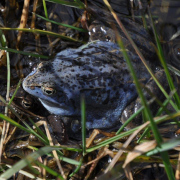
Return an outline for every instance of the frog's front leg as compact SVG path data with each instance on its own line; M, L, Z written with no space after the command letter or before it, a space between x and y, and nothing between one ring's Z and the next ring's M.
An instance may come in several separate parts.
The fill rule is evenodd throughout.
M161 101L165 101L165 97L162 92L157 85L155 81L154 81L152 77L147 83L145 86L145 88L143 90L144 95L147 101L153 100L152 99L152 93L154 97ZM130 116L137 112L137 111L141 106L141 99L138 97L135 101L131 103L126 107L122 113L120 122L125 123ZM169 86L166 77L165 72L162 70L155 72L155 75L158 80L163 87L166 91L167 92L169 92ZM126 127L126 130L131 129L140 125L143 123L142 116L141 112L140 114L135 117ZM155 114L157 111L159 107L159 106L156 102L156 100L149 104L152 114Z

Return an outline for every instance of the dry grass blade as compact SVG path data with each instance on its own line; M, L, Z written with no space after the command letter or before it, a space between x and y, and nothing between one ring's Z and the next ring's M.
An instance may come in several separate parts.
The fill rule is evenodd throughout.
M100 159L107 155L112 154L113 157L113 153L108 149L108 146L104 146L104 147L100 149L98 153L97 158L92 161L88 162L86 165L86 166L90 164L91 164L91 167L88 172L84 180L90 179L89 178L93 171L96 167Z
M125 170L125 172L127 179L132 180L133 180L133 176L130 170L129 164Z
M3 120L3 127L1 136L0 147L0 163L1 161L2 154L3 150L3 146L5 138L6 130L6 126L7 122Z
M170 42L171 41L177 38L180 34L180 30L179 30L170 38Z
M24 6L22 12L20 24L19 28L25 28L27 21L28 17L29 7L30 0L24 0ZM16 48L18 49L20 48L18 48L22 33L22 31L19 31L17 38L17 43Z
M95 138L99 133L100 135L100 131L98 129L94 129L90 136L86 141L86 148L89 148Z
M129 152L123 165L123 167L125 171L126 177L129 179L133 179L132 173L131 172L130 165L129 163L135 159L137 157L146 152L155 148L157 144L155 140L152 141L143 143L135 147L133 151L131 152Z
M149 125L149 122L147 122L145 123L139 127L139 129L133 132L133 133L124 144L123 144L121 151L120 149L109 165L106 169L105 172L106 173L113 168L116 163L120 157L123 153L124 151L122 149L126 148L127 148L127 147L131 142L137 135L139 132L147 126Z
M178 161L175 175L176 180L180 180L180 152L179 154Z
M38 0L34 0L33 7L33 11L31 23L31 28L35 28L35 24L36 16L35 14L38 2Z
M4 146L3 145L8 133L10 124L3 119L3 128L1 137L0 142L0 161L1 163L1 158L3 150L6 147ZM10 53L6 52L6 57L7 61L6 59L7 65L7 87L6 98L6 102L10 101L9 100L10 88L10 59L9 54ZM1 42L0 42L3 47L7 48L7 44L5 35L1 32L3 31L0 31L0 36ZM5 107L5 113L3 114L7 115L8 111L8 106Z
M37 123L35 124L39 126L43 124L45 128L46 133L50 144L50 146L54 146L51 136L51 135L48 128L47 123L46 121L40 121ZM64 172L59 160L56 150L53 150L52 152L55 158L57 164L62 176L63 176L64 179L66 179Z
M155 140L150 141L146 142L145 142L141 144L136 146L133 151L128 153L127 157L123 165L123 168L126 168L127 165L137 157L145 153L146 152L147 152L155 148L157 144Z

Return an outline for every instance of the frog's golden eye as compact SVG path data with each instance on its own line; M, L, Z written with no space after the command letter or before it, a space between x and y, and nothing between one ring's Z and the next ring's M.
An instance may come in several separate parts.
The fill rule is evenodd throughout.
M56 90L54 88L50 87L46 87L42 86L41 89L43 93L49 96L55 94L56 92Z

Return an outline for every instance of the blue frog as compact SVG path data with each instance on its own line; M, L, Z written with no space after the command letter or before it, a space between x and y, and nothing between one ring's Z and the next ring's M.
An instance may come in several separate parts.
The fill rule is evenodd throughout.
M38 98L43 105L50 113L63 116L75 117L80 120L81 112L80 103L81 95L84 95L86 102L86 112L87 120L86 125L87 129L92 129L96 128L103 129L108 129L116 126L120 127L122 122L121 117L125 112L129 106L138 96L135 86L127 65L120 48L116 43L112 42L97 40L99 41L93 41L76 49L67 49L57 54L55 58L47 62L42 62L38 65L37 69L30 73L23 81L23 87L25 91ZM126 50L131 59L139 80L139 81L145 85L152 81L150 75L138 56L133 52ZM149 59L149 66L155 71L160 74L156 67L156 63ZM153 59L154 52L153 51L152 57Z

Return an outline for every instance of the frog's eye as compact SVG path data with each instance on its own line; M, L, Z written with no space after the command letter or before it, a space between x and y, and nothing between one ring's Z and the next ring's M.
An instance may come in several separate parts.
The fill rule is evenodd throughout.
M46 87L42 86L41 89L43 93L50 96L51 95L55 94L56 92L56 90L54 88L50 87Z

